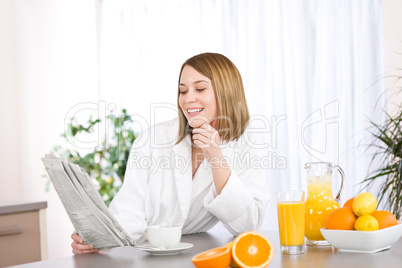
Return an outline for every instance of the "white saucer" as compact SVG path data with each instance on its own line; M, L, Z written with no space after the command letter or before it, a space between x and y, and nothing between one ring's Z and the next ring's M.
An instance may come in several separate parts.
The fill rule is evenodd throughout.
M189 243L179 243L175 248L169 249L160 249L156 248L149 244L145 244L140 246L141 247L135 247L140 250L145 251L154 255L174 255L179 253L182 251L193 247L193 244Z

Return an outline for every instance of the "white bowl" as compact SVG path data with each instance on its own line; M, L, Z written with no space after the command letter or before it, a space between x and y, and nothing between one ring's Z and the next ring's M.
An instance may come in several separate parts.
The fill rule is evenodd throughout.
M398 223L397 225L379 230L375 231L367 231L345 230L335 230L323 228L321 230L322 235L329 243L340 251L347 252L368 253L372 253L384 250L390 248L392 244L399 240L402 235L402 223Z

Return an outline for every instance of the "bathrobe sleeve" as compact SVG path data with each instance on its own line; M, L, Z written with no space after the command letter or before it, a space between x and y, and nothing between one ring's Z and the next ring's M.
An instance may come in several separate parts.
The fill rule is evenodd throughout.
M150 145L145 139L149 136L145 133L137 138L132 146L129 157L123 185L113 200L110 205L110 210L117 220L131 237L136 241L142 237L147 225L145 215L145 210L146 190L149 178L149 169L141 168L141 161L147 158L150 159Z
M247 231L257 231L263 222L266 208L270 198L269 191L269 177L267 164L268 158L268 148L257 148L252 144L259 144L266 142L259 132L260 139L257 134L244 145L240 151L236 151L230 160L229 166L231 166L231 174L220 195L216 195L215 186L212 187L204 199L204 207L221 221L229 232L236 236L241 233Z

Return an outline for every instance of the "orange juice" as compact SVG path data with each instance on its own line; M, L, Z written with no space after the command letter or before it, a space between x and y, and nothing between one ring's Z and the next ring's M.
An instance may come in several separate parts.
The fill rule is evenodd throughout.
M320 229L326 227L326 223L328 215L335 209L340 207L338 203L333 199L332 194L332 188L331 179L330 175L320 176L321 177L309 176L308 179L308 195L307 200L305 205L306 209L305 218L305 235L308 240L315 241L325 240L320 231Z
M280 244L283 246L298 246L304 244L305 206L305 202L290 201L288 202L282 202L277 204L278 220L279 229L280 237Z

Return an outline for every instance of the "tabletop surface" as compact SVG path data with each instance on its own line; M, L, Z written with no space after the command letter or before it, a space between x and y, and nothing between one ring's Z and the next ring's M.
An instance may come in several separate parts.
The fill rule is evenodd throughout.
M42 209L47 208L47 202L45 201L18 201L4 200L0 200L0 215L3 214L15 213L29 211Z
M203 251L216 247L223 246L235 238L227 232L222 232L212 231L210 232L183 236L181 242L191 243L195 246L176 255L164 256L156 256L132 247L123 247L103 250L98 254L78 255L15 266L13 267L35 268L39 267L76 268L98 268L142 267L150 268L157 267L171 268L184 267L195 267L190 260L193 256ZM272 231L260 231L264 234L271 240L274 246L274 257L269 267L332 267L336 268L355 267L379 267L383 268L402 267L402 238L397 241L390 249L375 253L370 254L341 252L331 246L318 247L310 246L306 246L305 254L295 255L284 255L280 254L279 241L279 236L278 232Z

